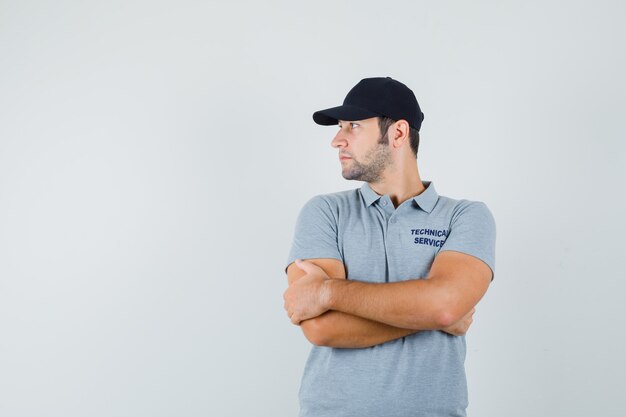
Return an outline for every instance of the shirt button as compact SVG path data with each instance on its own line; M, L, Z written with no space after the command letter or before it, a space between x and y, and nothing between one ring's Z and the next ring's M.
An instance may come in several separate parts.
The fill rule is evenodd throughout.
M390 219L391 223L396 223L396 219L391 219L391 221Z
M385 200L383 200L382 203L382 205L386 206L387 205L387 201Z

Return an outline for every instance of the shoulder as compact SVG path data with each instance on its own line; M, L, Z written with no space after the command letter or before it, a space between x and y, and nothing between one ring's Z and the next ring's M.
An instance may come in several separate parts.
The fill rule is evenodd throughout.
M305 202L304 206L313 209L323 210L335 212L339 212L343 208L347 208L359 202L361 200L357 188L348 190L322 194L318 194L311 197Z
M491 214L491 211L485 202L477 200L460 199L456 201L456 203L454 206L454 213L457 215L461 215L465 213L476 213Z
M492 212L486 203L479 200L461 199L457 199L445 196L439 196L437 204L437 208L440 213L445 215L450 218L451 224L463 220L491 223L495 224L495 220Z

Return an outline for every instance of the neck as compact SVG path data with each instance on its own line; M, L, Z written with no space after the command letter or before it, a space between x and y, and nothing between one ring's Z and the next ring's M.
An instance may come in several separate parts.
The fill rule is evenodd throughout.
M425 189L419 174L418 168L415 159L413 162L404 167L400 166L391 167L382 177L380 181L367 183L378 195L389 195L394 207L397 207L405 201L414 197L422 193Z

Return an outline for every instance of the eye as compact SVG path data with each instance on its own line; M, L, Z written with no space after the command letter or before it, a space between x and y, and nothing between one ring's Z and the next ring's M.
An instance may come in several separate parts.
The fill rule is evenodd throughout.
M355 127L358 126L360 125L357 123L356 123L351 122L350 124L353 129Z

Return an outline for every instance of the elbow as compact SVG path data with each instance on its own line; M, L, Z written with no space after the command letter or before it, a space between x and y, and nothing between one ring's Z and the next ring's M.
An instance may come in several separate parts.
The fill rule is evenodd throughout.
M438 312L435 316L434 320L437 327L441 329L441 328L445 328L450 326L457 322L458 320L455 314L451 310L447 309L443 309Z
M457 303L446 294L443 298L432 304L431 319L436 328L439 329L445 328L450 326L457 322L463 316L459 316L458 309L454 307Z
M439 330L455 323L454 318L455 318L453 312L447 309L439 308L434 308L427 313L421 312L415 315L409 323L400 327L404 327L416 330Z
M436 296L433 297L430 312L430 317L434 325L439 329L448 327L459 321L464 316L460 310L460 299L455 294L444 288L439 291L437 291Z
M300 325L303 331L305 336L310 343L317 346L328 346L329 342L329 338L322 325L322 321L317 317L303 321Z
M439 308L434 317L434 320L439 327L439 329L448 327L453 325L463 319L467 312L460 309L460 306L453 304Z

